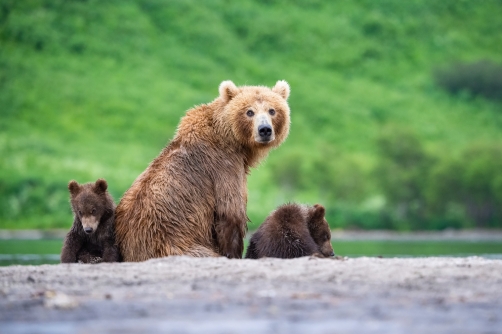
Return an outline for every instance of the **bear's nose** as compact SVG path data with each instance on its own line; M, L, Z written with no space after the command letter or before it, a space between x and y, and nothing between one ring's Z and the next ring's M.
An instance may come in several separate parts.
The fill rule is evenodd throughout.
M332 251L330 255L332 257L336 256L335 255L334 251Z
M87 228L84 228L85 233L89 234L93 232L93 228L89 227L85 227Z
M258 128L258 133L261 138L266 139L270 137L272 133L272 128L268 125L260 125Z

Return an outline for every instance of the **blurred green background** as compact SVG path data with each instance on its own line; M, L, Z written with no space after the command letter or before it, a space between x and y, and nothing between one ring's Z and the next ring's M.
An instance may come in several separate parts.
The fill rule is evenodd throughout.
M289 81L292 125L289 139L255 170L248 178L250 230L255 229L274 207L288 201L325 204L328 219L332 228L349 228L413 230L502 226L502 0L469 1L457 0L255 1L64 0L0 0L0 228L69 228L72 222L67 185L71 178L83 183L105 178L116 201L173 136L180 117L194 105L210 102L217 96L220 81L231 79L238 85L274 85L279 78Z

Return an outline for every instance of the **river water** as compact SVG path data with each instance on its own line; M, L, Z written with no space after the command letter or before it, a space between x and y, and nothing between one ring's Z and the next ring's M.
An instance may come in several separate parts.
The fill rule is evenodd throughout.
M379 257L388 258L397 257L401 258L416 257L447 257L457 257L478 256L493 259L502 259L502 240L492 239L429 238L433 240L425 240L421 238L393 238L374 238L370 239L352 238L341 238L333 240L333 247L337 255L351 257ZM59 255L62 245L63 239L38 239L34 240L18 239L0 240L0 266L15 265L59 264Z

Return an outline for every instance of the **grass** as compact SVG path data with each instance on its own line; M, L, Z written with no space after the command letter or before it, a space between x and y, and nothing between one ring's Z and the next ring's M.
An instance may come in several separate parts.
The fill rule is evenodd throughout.
M7 240L0 240L0 254L38 254L42 255L51 254L60 254L63 243L63 240L57 239L28 240L20 240L11 239Z
M335 2L313 1L169 1L146 0L108 1L24 1L5 0L0 5L0 157L0 228L35 228L70 227L71 220L66 183L73 178L82 183L106 178L116 201L173 136L179 119L190 107L215 99L220 81L231 79L237 84L272 85L279 79L286 79L291 85L292 128L288 140L251 174L248 181L250 229L255 229L275 207L287 201L321 203L330 208L345 206L357 214L385 195L373 171L382 161L375 139L387 125L411 128L428 152L441 156L454 156L476 141L502 143L502 109L501 104L480 98L449 95L434 84L433 72L438 67L458 61L485 59L501 62L502 49L502 4L498 1L369 1ZM284 174L293 173L296 165L304 184L289 184ZM343 228L351 224L332 216L327 218ZM367 228L380 226L364 223Z
M462 241L347 241L337 241L332 244L337 255L347 256L351 257L366 256L401 257L446 256L467 256L493 254L502 255L502 243L494 241L492 242L482 242L474 241L470 242Z

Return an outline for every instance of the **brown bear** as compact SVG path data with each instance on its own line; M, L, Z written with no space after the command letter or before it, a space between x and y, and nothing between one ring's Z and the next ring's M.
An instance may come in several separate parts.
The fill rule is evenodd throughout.
M306 256L331 257L335 255L331 243L331 232L325 217L325 208L317 204L313 206L294 204L286 204L281 206L271 213L252 236L245 257L249 259L257 259L262 257L291 258Z
M174 138L160 154L134 182L122 198L116 210L116 227L117 239L124 261L139 261L172 255L187 255L199 257L223 255L232 258L242 258L244 236L247 229L247 186L246 181L250 168L256 166L272 148L279 146L288 135L290 122L290 111L287 101L290 91L289 85L284 81L278 81L272 89L260 86L248 86L236 87L232 81L223 81L219 87L219 96L210 103L197 106L187 112L181 120Z
M80 262L85 263L114 262L119 261L120 256L118 247L115 242L114 217L115 204L111 196L107 190L107 183L104 179L99 179L94 183L88 183L80 186L76 181L70 181L68 186L70 193L71 205L74 216L74 220L73 225L65 238L61 254L61 263L71 263Z

